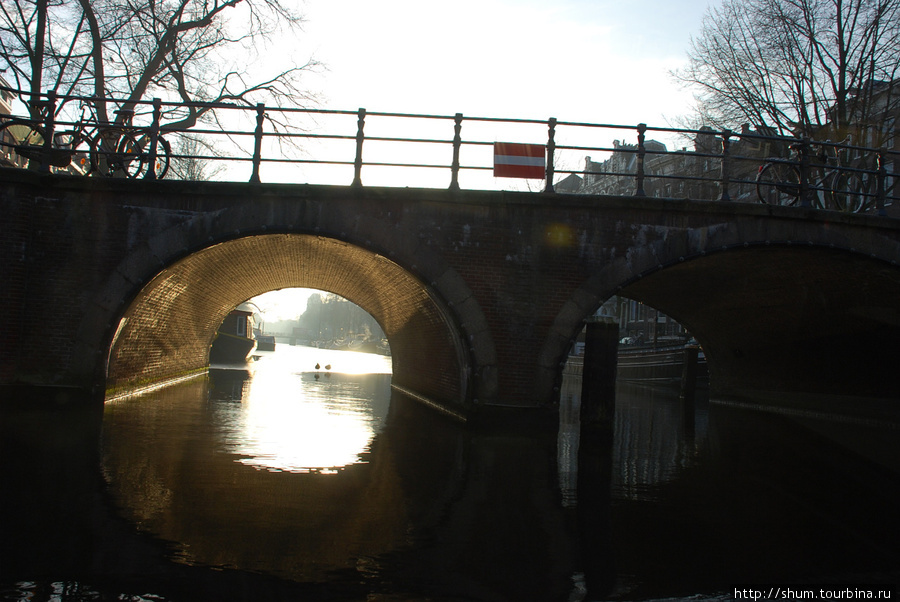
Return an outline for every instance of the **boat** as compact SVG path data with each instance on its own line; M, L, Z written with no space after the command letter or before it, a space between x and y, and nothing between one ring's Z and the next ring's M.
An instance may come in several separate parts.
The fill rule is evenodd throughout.
M276 341L275 336L261 333L261 331L255 329L254 333L254 337L257 342L256 350L260 351L275 351Z
M228 314L217 331L216 336L210 348L209 357L211 363L239 364L245 363L256 348L257 342L253 335L252 323L253 319L253 310L247 304L242 304Z

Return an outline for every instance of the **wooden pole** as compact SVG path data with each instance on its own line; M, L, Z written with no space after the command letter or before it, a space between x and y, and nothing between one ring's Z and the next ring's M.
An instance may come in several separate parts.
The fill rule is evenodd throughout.
M598 426L611 427L614 414L616 372L617 368L618 326L614 318L602 316L597 316L587 321L586 326L585 349L582 381L581 416L582 430L587 426L593 428Z
M690 344L685 346L684 351L684 359L680 398L691 403L695 400L698 363L699 346Z
M618 325L613 317L593 317L587 323L582 383L581 418L578 457L577 502L576 510L581 554L581 567L584 577L587 599L605 599L613 589L616 575L611 536L611 494L612 454L618 338Z

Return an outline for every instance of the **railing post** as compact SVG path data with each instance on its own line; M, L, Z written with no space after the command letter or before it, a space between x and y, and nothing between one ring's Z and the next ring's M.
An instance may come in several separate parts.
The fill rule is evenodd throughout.
M365 123L366 109L360 108L358 111L358 129L356 139L356 154L354 164L354 179L351 186L358 187L362 186L361 173L363 163L362 156L362 150L364 139L364 127Z
M550 193L555 193L553 183L555 169L554 165L555 159L555 129L557 122L557 118L550 118L548 122L548 133L546 173L545 180L545 192Z
M886 216L885 202L886 198L886 184L887 172L885 162L885 152L882 150L877 153L876 195L876 207L879 216Z
M253 162L253 169L250 181L252 183L261 183L260 174L261 156L263 132L263 125L265 117L265 106L263 102L256 105L256 120L257 122L254 136L255 140Z
M729 129L724 129L722 133L722 147L721 170L721 184L722 188L720 201L730 201L729 186L730 188L730 138L733 132Z
M55 91L49 90L47 93L47 101L43 124L45 136L43 143L43 149L41 163L39 170L40 173L49 174L52 161L52 154L53 150L52 146L55 129L55 113L57 97Z
M456 191L460 189L458 178L459 176L460 164L461 130L463 117L462 113L456 113L454 120L453 156L451 167L451 177L450 190Z
M158 142L161 114L161 98L153 98L153 113L152 122L149 130L150 142L150 146L148 156L148 168L144 179L156 180L156 176L155 166L158 152Z
M644 185L644 164L646 151L645 146L645 133L647 128L646 124L642 123L637 125L638 135L638 148L636 168L636 189L635 196L641 197L645 196Z
M800 173L800 205L803 207L811 207L810 190L810 141L808 137L803 137L799 145L799 153L800 163L799 167Z

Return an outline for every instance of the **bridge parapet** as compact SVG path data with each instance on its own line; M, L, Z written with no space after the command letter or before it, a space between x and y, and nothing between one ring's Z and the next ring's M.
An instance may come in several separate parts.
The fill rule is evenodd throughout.
M498 179L498 140L536 147L543 180L542 186L512 184L513 188L555 192L790 204L883 215L900 199L900 151L841 143L774 136L769 131L690 130L634 124L585 123L561 120L405 113L331 109L246 106L226 103L204 104L199 108L219 113L229 128L182 131L168 123L166 117L185 109L181 104L161 101L126 103L137 108L132 122L105 124L63 117L76 103L123 105L123 100L49 94L45 100L51 108L40 123L11 115L17 125L0 132L0 156L47 172L61 169L94 175L106 172L94 166L103 160L121 163L121 175L154 179L167 175L179 179L199 178L215 173L217 179L233 181L329 184L360 186L365 184L476 189L509 188L510 179ZM140 143L139 153L124 158L90 144L93 135L107 130L131 136ZM202 137L210 152L177 144L184 134ZM21 132L30 128L39 131L34 143L42 148L27 148ZM52 141L54 131L65 141L82 140L79 148L64 148ZM58 161L67 153L73 164L68 167ZM681 147L687 139L694 148ZM525 157L504 157L514 162Z

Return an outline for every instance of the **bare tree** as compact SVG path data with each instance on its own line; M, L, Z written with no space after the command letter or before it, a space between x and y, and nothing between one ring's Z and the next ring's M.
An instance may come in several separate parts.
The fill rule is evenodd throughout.
M220 154L210 140L196 134L184 133L178 137L171 160L171 170L177 179L193 181L201 181L214 180L220 174L225 171L224 165L214 160Z
M185 103L167 114L167 126L186 129L196 124L210 108L191 103L229 102L248 105L266 101L294 107L310 100L310 95L300 87L300 75L317 64L310 59L296 62L283 50L273 51L265 46L282 34L296 38L303 21L286 0L4 0L0 5L0 67L13 86L32 94L53 91L59 94L123 99L123 108L134 108L136 103L155 97ZM94 107L100 120L110 121L107 105L97 102ZM252 70L248 69L258 55L269 57ZM282 61L270 60L277 55Z
M773 128L778 133L840 140L854 127L865 126L872 133L884 132L883 124L900 106L900 83L897 79L900 68L900 0L726 0L719 6L708 9L700 34L692 39L686 68L675 73L676 77L696 90L697 109L702 122L720 128L735 128L744 123Z

